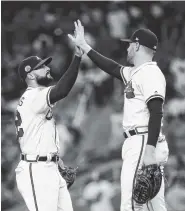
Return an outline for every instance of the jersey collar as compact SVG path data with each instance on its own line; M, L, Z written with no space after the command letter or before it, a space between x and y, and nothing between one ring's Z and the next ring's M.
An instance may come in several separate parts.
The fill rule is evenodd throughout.
M37 88L41 89L46 88L48 88L43 86L34 87L28 86L30 87L27 87L26 91L31 90Z
M29 87L25 90L27 91L33 89L32 87Z

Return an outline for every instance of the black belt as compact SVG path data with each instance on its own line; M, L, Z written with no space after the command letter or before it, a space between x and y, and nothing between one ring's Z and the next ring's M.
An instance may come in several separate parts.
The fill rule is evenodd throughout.
M23 160L29 162L45 161L48 161L48 156L47 158L47 156L36 156L36 159L27 159L27 158L26 154L21 154L21 160ZM59 161L59 156L57 155L53 155L51 158L51 160L49 160L50 161L55 162Z
M123 134L125 138L126 138L130 137L127 135L128 132L130 136L136 135L139 134L143 134L148 133L148 131L140 132L139 132L134 129L132 130L127 131L127 133L125 131Z
M130 130L127 132L131 135L130 136L136 135L137 134L135 130ZM128 138L128 136L124 131L124 137L127 138Z
M128 132L130 136L136 135L139 134L143 134L148 133L148 131L140 132L139 132L134 129L132 130L127 131L127 133L125 131L123 134L125 138L126 138L130 137L127 135ZM166 139L165 137L157 140L159 141L158 142L160 143L167 140Z

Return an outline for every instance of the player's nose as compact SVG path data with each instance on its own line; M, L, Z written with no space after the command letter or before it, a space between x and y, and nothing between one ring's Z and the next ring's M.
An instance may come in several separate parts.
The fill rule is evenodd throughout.
M50 68L47 66L45 66L45 70L48 71L50 71Z

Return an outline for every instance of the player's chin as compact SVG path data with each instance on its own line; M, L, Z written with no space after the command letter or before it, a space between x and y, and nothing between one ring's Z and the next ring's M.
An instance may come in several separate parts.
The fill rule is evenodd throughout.
M50 85L53 81L53 79L51 76L50 78L47 77L43 78L37 79L37 83L42 86L46 86Z

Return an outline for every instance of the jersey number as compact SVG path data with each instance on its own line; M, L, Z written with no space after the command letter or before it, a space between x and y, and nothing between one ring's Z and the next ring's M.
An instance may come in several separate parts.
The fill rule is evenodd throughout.
M17 140L21 137L22 137L24 133L23 128L20 127L22 123L22 120L19 112L17 111L16 110L15 122L17 133Z

